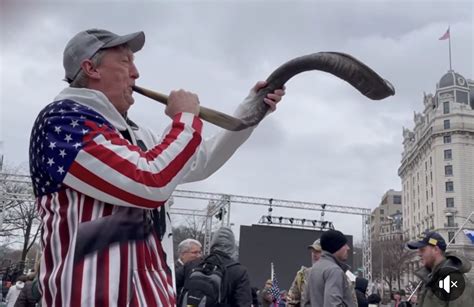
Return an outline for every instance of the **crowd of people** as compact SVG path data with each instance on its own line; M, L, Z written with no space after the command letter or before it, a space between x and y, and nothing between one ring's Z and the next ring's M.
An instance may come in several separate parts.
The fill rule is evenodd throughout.
M220 306L230 306L297 307L301 306L322 307L338 306L357 307L364 307L387 306L396 307L419 306L423 307L440 306L471 306L474 301L473 286L466 277L465 293L459 297L448 302L435 294L436 290L433 286L438 287L439 271L447 267L454 268L463 275L470 270L470 262L460 256L446 251L446 243L443 237L435 232L428 232L422 240L407 243L407 248L416 249L423 265L421 269L416 273L423 282L421 287L416 291L408 295L403 289L393 292L390 297L390 301L383 302L379 291L368 293L369 280L358 276L353 281L347 263L349 248L346 238L342 232L335 230L329 230L323 233L321 237L308 246L311 255L312 267L302 266L297 272L288 292L282 289L277 295L274 291L272 279L267 280L262 289L252 288L246 268L238 263L240 278L235 278L234 274L229 274L229 278L223 278L222 288L225 289L225 297ZM179 306L198 306L198 304L182 305L183 297L188 291L187 283L195 268L203 262L201 242L187 238L178 247L179 255L176 267L178 296ZM235 241L231 230L227 228L220 228L212 242L210 255L214 254L224 247L226 258L233 259ZM236 263L235 259L230 261Z

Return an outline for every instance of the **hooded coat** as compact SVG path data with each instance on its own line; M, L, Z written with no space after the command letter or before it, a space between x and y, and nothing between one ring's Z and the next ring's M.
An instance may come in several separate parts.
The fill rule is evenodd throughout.
M368 300L366 295L368 284L368 280L364 278L356 278L355 285L355 290L357 299L358 307L368 307Z
M236 307L251 306L252 302L252 298L250 282L247 270L244 266L234 260L236 256L236 248L234 235L231 229L227 227L221 227L214 235L210 245L210 255L219 255L223 265L226 267L225 276L223 280L226 297L226 303L224 306ZM184 264L184 280L177 279L177 287L183 287L185 281L190 275L193 268L200 264L200 259Z
M422 280L422 286L420 292L418 306L421 307L458 307L473 306L474 298L474 288L472 284L464 274L470 271L471 267L470 261L460 256L450 252L447 252L443 261L434 267L431 271L424 267L423 267L414 274ZM436 284L439 278L439 271L444 268L453 268L460 272L464 275L465 287L463 294L455 300L447 302L440 299L436 296L432 290L431 286L437 286Z

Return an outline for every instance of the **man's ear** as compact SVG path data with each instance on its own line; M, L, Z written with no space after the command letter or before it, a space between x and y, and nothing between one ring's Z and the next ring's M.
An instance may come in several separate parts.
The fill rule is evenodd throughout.
M81 64L81 67L84 73L91 79L100 79L100 73L94 65L91 60L87 59L85 60L83 60Z

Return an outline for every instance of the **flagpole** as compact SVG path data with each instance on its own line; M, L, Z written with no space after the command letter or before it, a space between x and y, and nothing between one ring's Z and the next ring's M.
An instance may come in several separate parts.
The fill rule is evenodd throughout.
M452 70L452 66L451 55L451 35L449 32L449 60L450 70Z
M271 271L270 280L274 279L273 278L273 271L274 273L273 269L274 270L273 266L273 262L271 262Z

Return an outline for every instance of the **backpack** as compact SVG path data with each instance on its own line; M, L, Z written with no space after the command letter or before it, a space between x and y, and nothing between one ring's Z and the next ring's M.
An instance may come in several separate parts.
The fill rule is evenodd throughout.
M226 300L226 292L227 290L225 281L226 273L226 269L239 263L233 261L225 265L222 260L222 256L217 253L213 253L201 261L196 267L192 269L191 274L187 277L180 295L179 307L206 307L225 306Z

